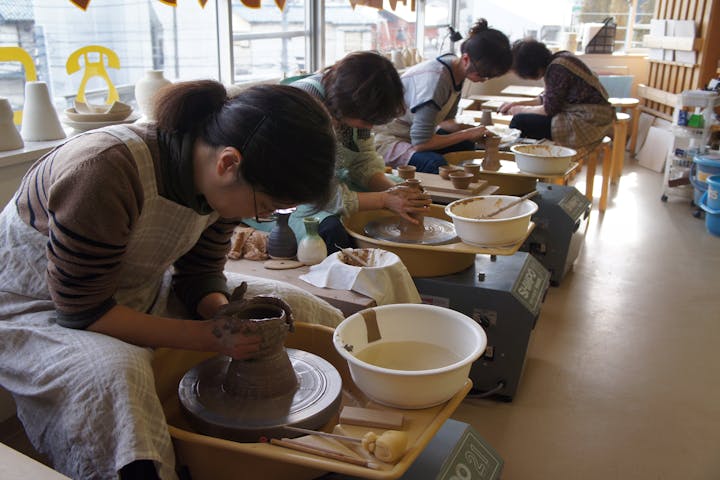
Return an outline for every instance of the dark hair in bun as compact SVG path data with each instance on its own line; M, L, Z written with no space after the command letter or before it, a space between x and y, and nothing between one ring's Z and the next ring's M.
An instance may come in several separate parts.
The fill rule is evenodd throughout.
M512 56L510 43L508 38L505 34L498 30L490 28L486 19L480 18L473 26L470 30L467 38L461 45L461 53L468 54L473 63L479 66L482 70L481 74L489 78L498 77L508 72L512 64Z

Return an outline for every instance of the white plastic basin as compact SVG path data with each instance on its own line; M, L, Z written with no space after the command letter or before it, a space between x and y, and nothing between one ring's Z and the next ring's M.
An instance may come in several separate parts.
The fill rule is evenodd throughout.
M334 330L333 343L339 354L347 360L352 379L361 391L375 402L395 408L414 409L428 408L446 402L460 390L467 380L472 363L484 352L487 342L485 332L473 319L459 312L442 307L420 304L394 304L367 309L349 316ZM377 365L396 362L391 354L380 359L386 362L371 363L357 357L375 349L383 350L387 352L396 352L400 358L393 369Z

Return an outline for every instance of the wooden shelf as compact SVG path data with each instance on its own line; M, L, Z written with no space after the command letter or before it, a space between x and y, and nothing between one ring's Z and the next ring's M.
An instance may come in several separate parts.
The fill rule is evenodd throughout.
M648 58L648 61L656 64L660 64L674 66L689 68L694 68L700 66L696 63L685 63L670 61L660 60L656 60Z

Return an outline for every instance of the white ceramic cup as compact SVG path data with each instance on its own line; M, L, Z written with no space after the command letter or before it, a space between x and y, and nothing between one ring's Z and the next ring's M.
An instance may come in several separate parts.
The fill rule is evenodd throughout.
M66 136L50 96L48 87L45 82L37 81L25 83L25 103L23 109L23 119L21 129L22 138L26 141L44 141L62 139Z
M18 149L23 147L24 143L22 138L13 121L13 112L12 107L8 99L0 96L0 151L6 151Z

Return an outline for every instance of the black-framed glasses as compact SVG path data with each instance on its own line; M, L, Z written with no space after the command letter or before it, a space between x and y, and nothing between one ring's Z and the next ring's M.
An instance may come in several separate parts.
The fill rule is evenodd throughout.
M255 221L258 223L268 223L272 222L276 220L275 215L271 214L267 216L263 216L261 217L258 213L256 197L256 192L254 186L252 188L253 197L253 201L255 217Z

